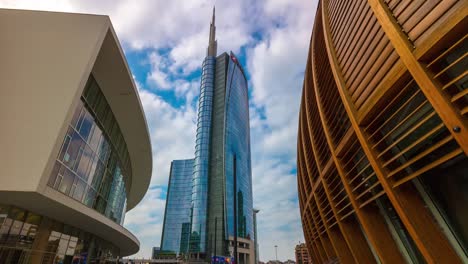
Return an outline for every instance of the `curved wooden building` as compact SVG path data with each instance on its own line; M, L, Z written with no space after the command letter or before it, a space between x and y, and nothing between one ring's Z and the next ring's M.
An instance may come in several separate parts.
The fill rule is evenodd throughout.
M319 4L314 24L304 82L300 113L298 140L298 186L303 229L312 263L468 263L468 114L467 63L468 1L444 0L440 1L408 0L322 0Z

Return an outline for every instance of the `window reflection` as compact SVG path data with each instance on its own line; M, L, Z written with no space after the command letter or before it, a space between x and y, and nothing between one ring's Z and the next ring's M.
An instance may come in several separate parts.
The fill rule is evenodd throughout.
M82 98L76 109L64 139L55 165L48 182L49 186L83 203L89 207L93 208L120 224L124 214L127 192L131 169L126 146L117 123L103 95L93 77L91 76ZM112 203L108 203L109 199L112 199Z
M114 258L119 255L119 251L115 246L92 235L71 226L66 225L48 218L18 208L6 206L0 204L0 263L5 264L23 264L36 263L40 264L63 263L96 263L99 259Z
M249 131L249 120L247 90L247 84L242 71L234 62L230 61L228 71L227 83L231 83L226 89L226 96L227 100L226 107L226 140L225 155L226 195L226 208L228 235L234 236L234 193L233 189L234 179L234 169L236 172L237 188L236 192L237 204L236 212L237 216L237 236L245 238L253 238L253 220L251 178L250 144ZM236 168L234 168L234 155L236 158Z
M62 177L60 184L59 182L58 190L63 193L65 194L69 194L70 191L74 180L74 175L69 169L62 167L64 171L63 175L59 175L61 174L58 175Z

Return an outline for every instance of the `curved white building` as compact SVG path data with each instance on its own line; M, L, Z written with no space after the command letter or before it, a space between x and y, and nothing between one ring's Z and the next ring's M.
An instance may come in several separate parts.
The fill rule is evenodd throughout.
M151 148L148 129L137 90L122 50L109 18L105 16L0 9L0 108L0 237L0 263L96 263L136 253L139 249L139 240L122 225L125 213L134 207L143 197L149 186L152 167Z

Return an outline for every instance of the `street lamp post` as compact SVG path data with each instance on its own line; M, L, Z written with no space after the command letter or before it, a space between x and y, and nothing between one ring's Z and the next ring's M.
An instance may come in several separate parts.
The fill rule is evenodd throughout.
M278 263L277 249L277 247L279 246L275 245L275 251L276 259L276 263Z

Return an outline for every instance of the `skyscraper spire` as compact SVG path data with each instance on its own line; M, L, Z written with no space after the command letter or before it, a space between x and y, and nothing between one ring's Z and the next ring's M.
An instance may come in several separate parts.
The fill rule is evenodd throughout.
M213 11L212 20L210 26L209 44L208 47L207 52L207 56L216 56L217 54L217 46L216 35L215 16L215 7L213 7Z
M212 22L213 25L215 25L215 6L213 6Z

